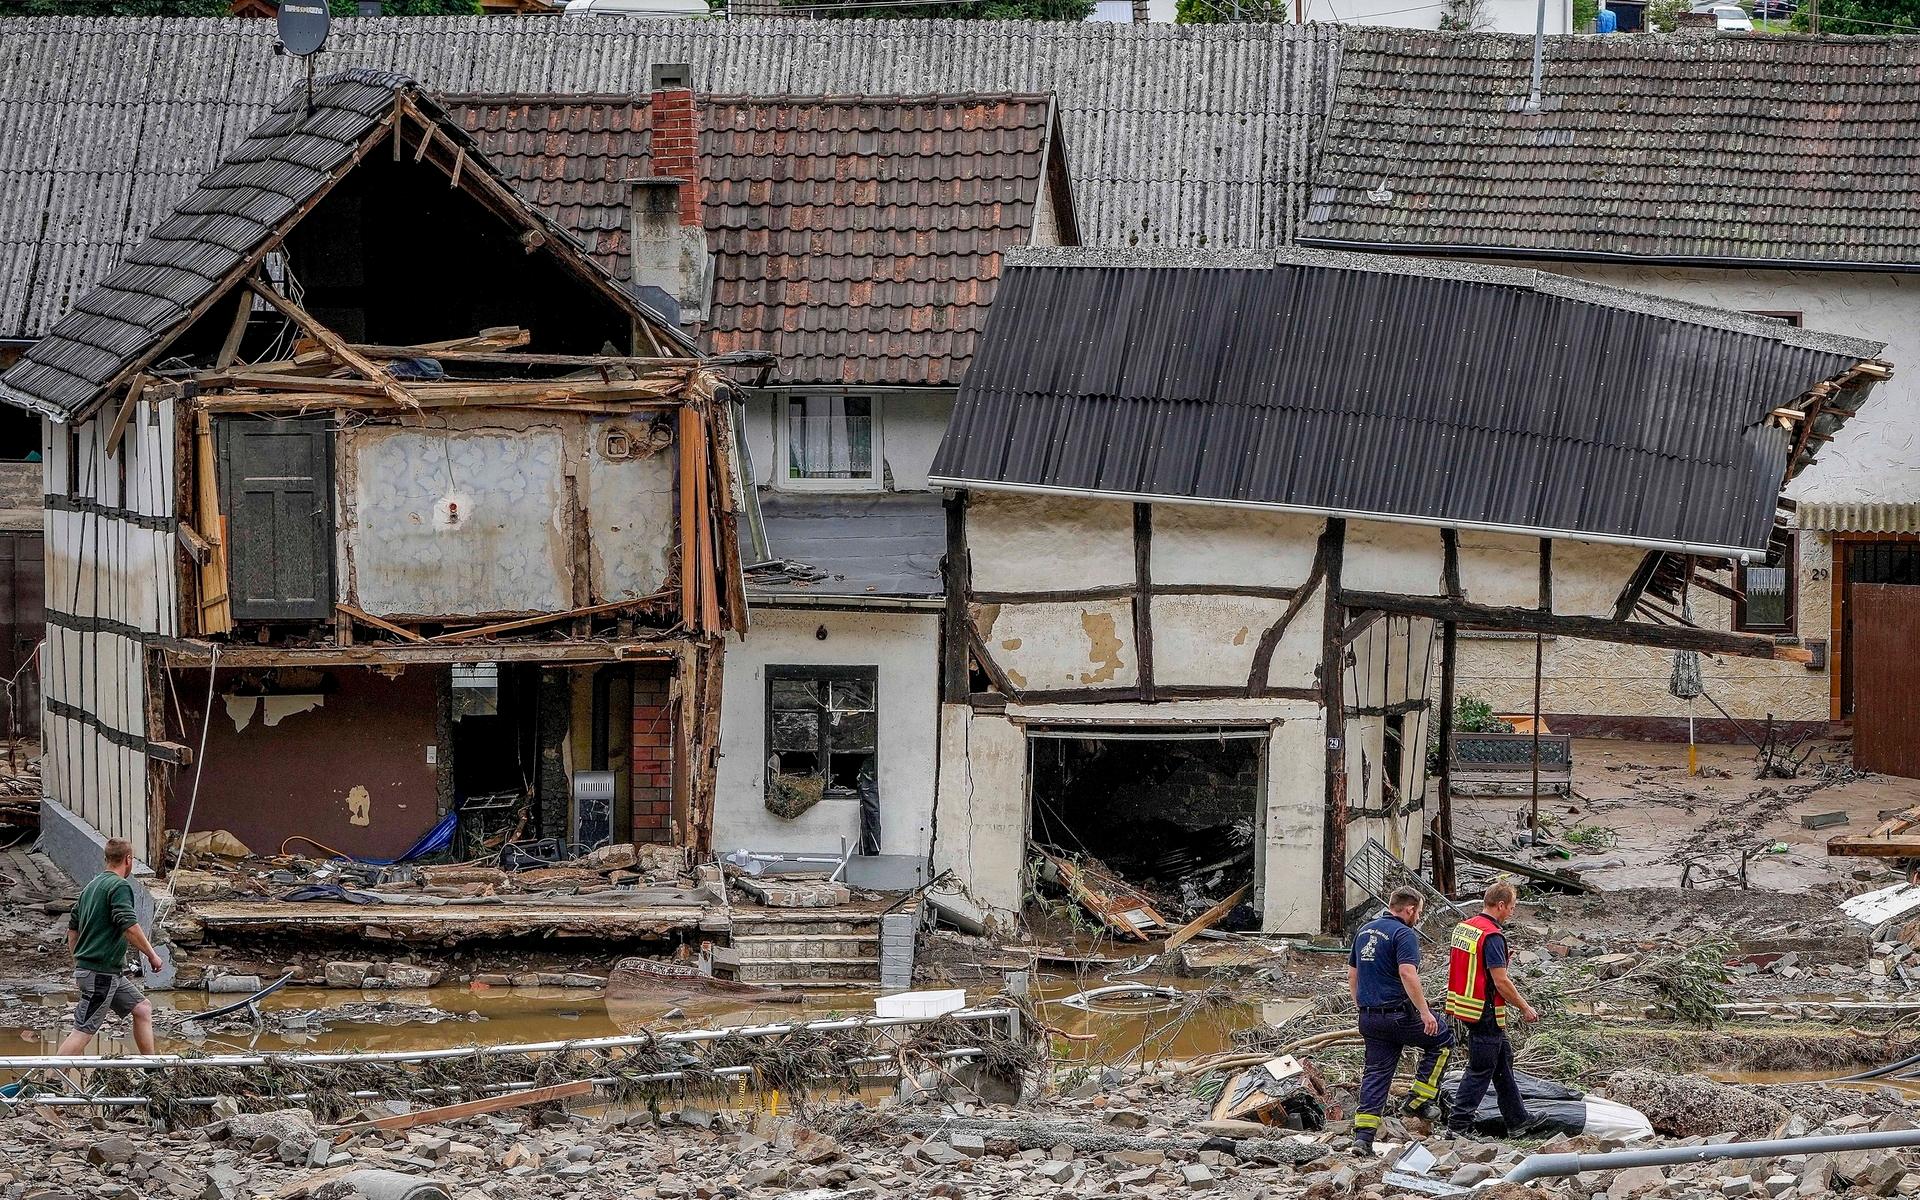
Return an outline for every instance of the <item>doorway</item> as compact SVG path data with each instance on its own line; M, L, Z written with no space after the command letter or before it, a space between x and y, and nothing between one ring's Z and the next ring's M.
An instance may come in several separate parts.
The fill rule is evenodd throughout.
M1838 583L1834 635L1840 649L1835 716L1842 721L1854 719L1856 700L1856 667L1860 661L1855 624L1854 588L1856 584L1882 584L1920 586L1920 534L1881 535L1834 537Z
M1263 853L1267 733L1266 729L1140 730L1076 729L1029 729L1030 838L1035 844L1095 859L1173 913L1197 914L1246 885L1253 889L1243 909L1257 914Z

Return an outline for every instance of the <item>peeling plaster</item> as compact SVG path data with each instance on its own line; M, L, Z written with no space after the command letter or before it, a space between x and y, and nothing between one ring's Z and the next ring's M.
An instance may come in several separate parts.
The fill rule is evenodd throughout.
M286 717L320 708L324 704L325 696L320 694L298 695L269 695L261 697L265 726L275 727Z
M347 793L346 801L349 812L349 823L356 826L369 826L371 822L371 798L368 789L363 785L356 785Z
M236 732L242 732L252 721L260 706L260 697L252 695L223 694L221 698L229 718L233 722Z
M1095 665L1095 671L1080 673L1079 678L1082 683L1091 684L1109 681L1123 665L1120 655L1121 646L1117 634L1114 614L1083 611L1080 618L1082 626L1089 638L1089 661Z

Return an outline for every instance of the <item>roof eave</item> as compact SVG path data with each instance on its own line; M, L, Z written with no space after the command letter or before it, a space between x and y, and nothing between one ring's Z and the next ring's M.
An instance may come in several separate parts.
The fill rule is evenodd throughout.
M1295 240L1298 245L1320 249L1430 256L1447 256L1601 262L1653 266L1703 267L1723 269L1849 271L1877 273L1920 273L1920 263L1888 263L1806 259L1775 259L1739 256L1644 255L1621 251L1596 251L1564 248L1542 249L1465 243L1449 244L1301 236Z
M1748 562L1766 556L1767 547L1737 547L1586 531L1510 525L1421 515L1374 512L1287 503L1139 493L1102 489L1091 489L929 475L929 486L1063 496L1131 502L1165 503L1279 512L1334 518L1355 519L1532 537L1585 541Z

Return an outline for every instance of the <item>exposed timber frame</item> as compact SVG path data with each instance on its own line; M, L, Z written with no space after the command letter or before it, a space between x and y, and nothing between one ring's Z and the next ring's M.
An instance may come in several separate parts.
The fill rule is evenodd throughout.
M1484 606L1451 599L1373 592L1341 591L1340 601L1349 607L1381 609L1393 613L1455 623L1460 628L1573 637L1660 648L1803 663L1812 657L1804 647L1779 645L1772 638L1669 625L1577 615L1563 615L1530 608Z
M1341 587L1346 527L1345 519L1331 518L1322 533L1315 560L1324 580L1325 605L1320 669L1321 702L1324 721L1325 771L1325 806L1323 826L1322 932L1335 935L1345 932L1348 801L1346 767L1345 711L1343 692L1347 647L1341 636L1348 605Z

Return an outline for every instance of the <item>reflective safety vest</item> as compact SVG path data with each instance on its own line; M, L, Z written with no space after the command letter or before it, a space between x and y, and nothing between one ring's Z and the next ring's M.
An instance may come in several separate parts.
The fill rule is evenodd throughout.
M1452 932L1447 995L1444 1009L1448 1014L1470 1023L1481 1021L1490 1003L1497 1023L1504 1028L1508 1022L1505 1002L1494 987L1483 960L1482 950L1487 935L1501 932L1500 926L1489 916L1480 914L1457 925Z

